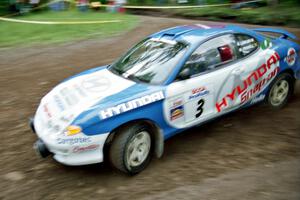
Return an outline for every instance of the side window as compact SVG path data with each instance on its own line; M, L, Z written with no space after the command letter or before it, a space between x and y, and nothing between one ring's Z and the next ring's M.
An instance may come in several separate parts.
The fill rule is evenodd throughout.
M259 46L257 40L252 37L248 35L240 34L236 34L237 45L239 54L239 58L242 58L250 54L255 51L258 47Z
M226 64L237 59L238 55L236 44L236 39L234 35L228 34L214 38L204 43L197 48L192 54L185 64L186 65L182 69L189 68L190 72L192 76L197 74L215 69L219 67L224 64Z

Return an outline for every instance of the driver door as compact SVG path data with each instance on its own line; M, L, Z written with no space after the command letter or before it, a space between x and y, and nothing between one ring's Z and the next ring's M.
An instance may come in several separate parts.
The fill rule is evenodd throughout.
M166 99L164 103L165 120L172 126L178 128L183 128L190 127L210 119L218 115L219 114L216 108L217 98L220 95L219 90L233 71L239 70L240 64L236 62L238 55L235 38L235 36L231 34L228 34L216 37L200 45L191 55L183 67L176 80L168 86L166 93ZM188 77L182 77L181 74L185 74L188 70Z

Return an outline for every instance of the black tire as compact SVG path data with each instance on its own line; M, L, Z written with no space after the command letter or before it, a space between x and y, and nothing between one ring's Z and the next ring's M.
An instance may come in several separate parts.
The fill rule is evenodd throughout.
M143 124L134 124L134 125L122 127L116 133L116 135L110 147L109 154L110 161L113 166L117 169L128 174L133 175L138 173L142 171L147 167L151 160L152 156L153 142L151 134L151 130L147 125ZM141 163L136 166L132 166L129 158L128 157L130 154L130 149L134 141L141 133L146 134L142 137L146 137L148 139L150 138L150 145L149 150L146 157L145 158ZM132 150L131 155L132 153L135 150ZM149 137L147 136L146 136L148 133ZM148 143L148 141L144 143Z
M295 80L293 76L289 73L281 73L272 83L270 89L267 95L267 102L269 106L276 109L280 109L285 106L292 95L294 91ZM287 94L283 96L283 97L279 102L279 100L276 102L274 97L276 93L275 91L279 86L279 85L283 83L287 84L288 89Z

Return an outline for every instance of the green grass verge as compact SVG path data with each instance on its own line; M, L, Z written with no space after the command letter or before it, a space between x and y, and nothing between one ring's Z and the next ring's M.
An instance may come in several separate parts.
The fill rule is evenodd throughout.
M84 13L74 10L72 11L63 11L59 12L49 11L33 13L13 18L17 19L43 21L72 21L119 20L123 21L119 23L95 24L62 25L53 25L31 24L0 21L0 47L24 46L41 44L60 43L88 38L106 38L129 30L138 25L138 17L131 15L114 13L96 12L91 11Z
M201 18L211 20L231 20L237 22L256 24L269 25L284 25L296 27L300 27L300 16L299 12L300 8L300 5L294 4L280 4L276 7L261 7L253 9L232 9L229 7L202 8L176 10L171 11L172 14L185 17L192 18Z

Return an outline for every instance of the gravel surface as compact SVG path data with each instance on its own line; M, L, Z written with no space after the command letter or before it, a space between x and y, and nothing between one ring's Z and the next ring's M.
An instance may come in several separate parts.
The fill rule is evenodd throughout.
M0 174L0 200L28 199L32 200L39 199L103 199L218 199L224 200L241 199L300 200L300 86L298 82L294 96L286 107L281 110L273 110L264 105L259 105L227 115L200 127L190 129L172 138L166 142L164 156L160 159L154 159L148 168L139 175L132 177L114 171L108 164L104 164L76 167L69 167L61 165L50 158L43 160L36 156L32 146L37 137L31 133L27 123L29 117L33 115L40 99L54 86L64 79L83 70L109 63L118 57L132 45L147 35L167 27L184 24L200 23L197 21L165 18L143 17L141 25L132 31L113 38L101 41L91 40L74 42L57 46L37 46L28 48L0 49L0 83L1 87L0 100L0 157L1 161ZM294 33L300 38L300 29L288 29ZM199 22L204 24L215 24L216 22Z

